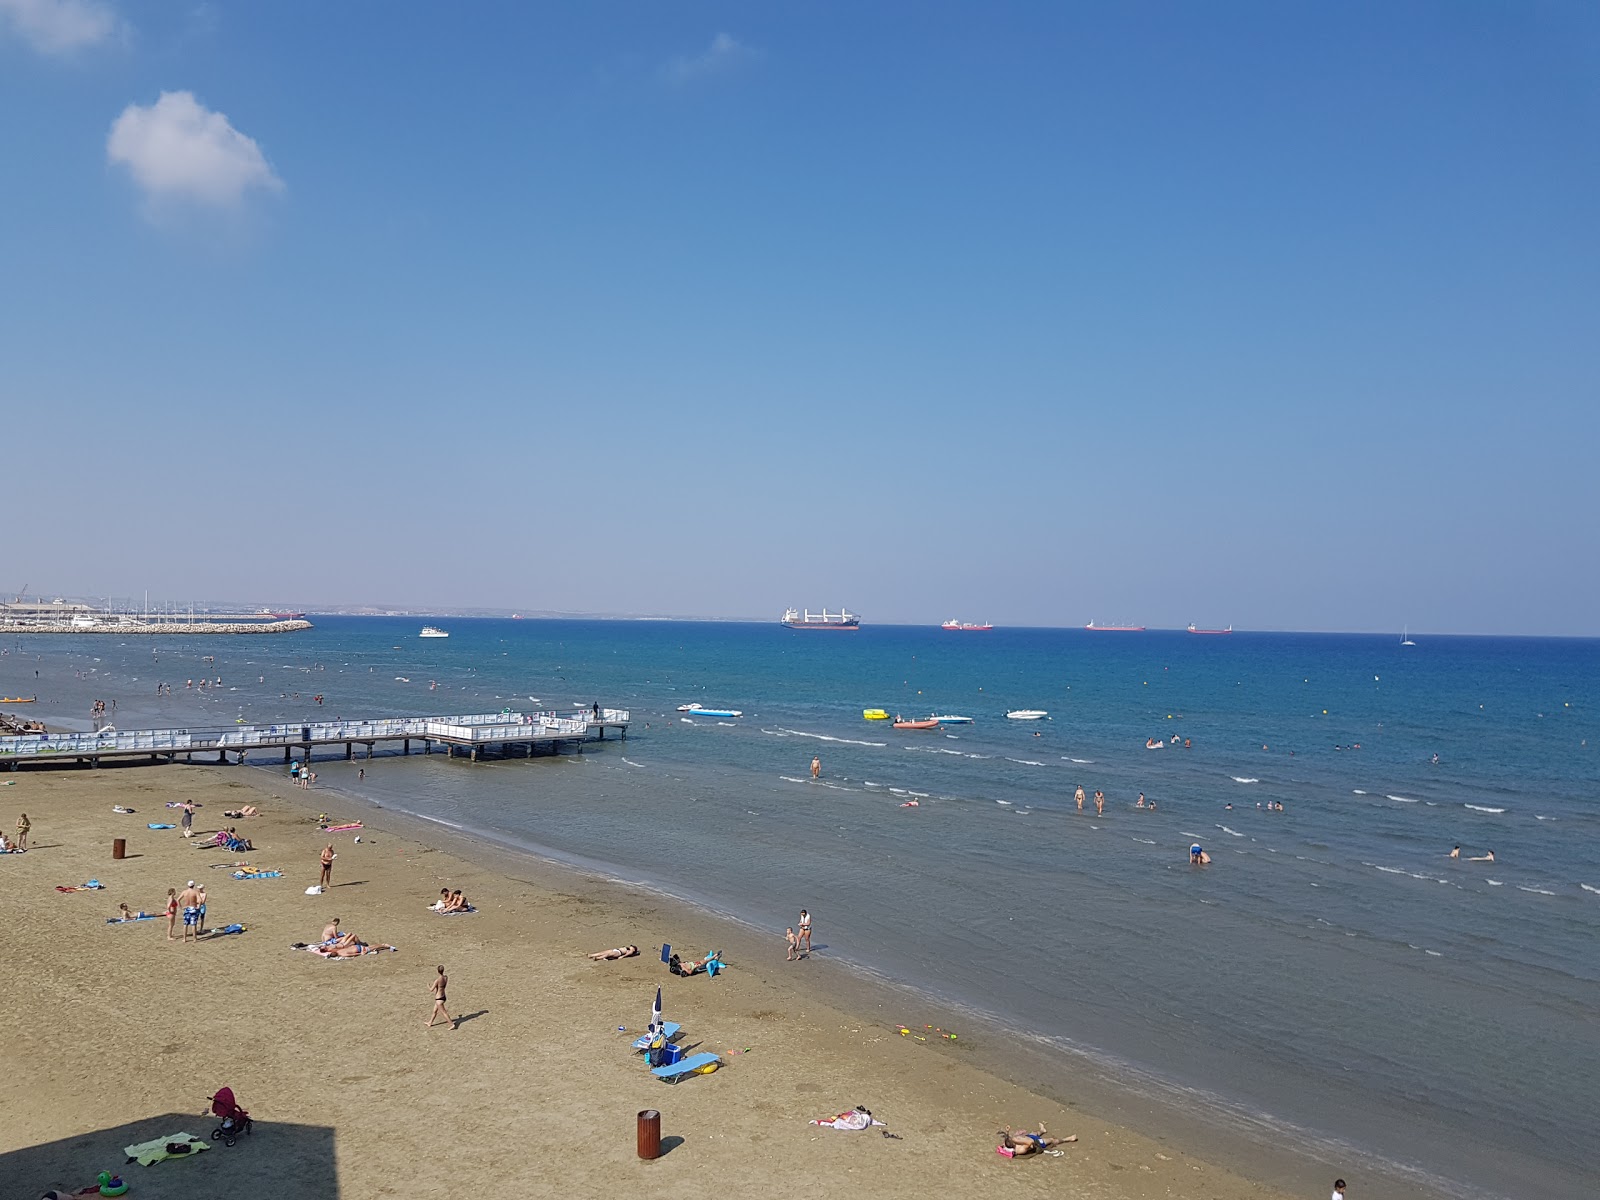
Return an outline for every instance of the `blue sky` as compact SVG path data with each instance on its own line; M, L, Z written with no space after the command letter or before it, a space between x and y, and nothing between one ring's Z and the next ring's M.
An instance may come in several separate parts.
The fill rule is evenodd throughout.
M376 4L192 5L99 0L0 0L0 394L7 521L0 588L323 605L358 602L775 617L786 605L848 605L871 620L1078 624L1091 619L1246 627L1600 634L1596 371L1600 304L1600 16L1591 4Z

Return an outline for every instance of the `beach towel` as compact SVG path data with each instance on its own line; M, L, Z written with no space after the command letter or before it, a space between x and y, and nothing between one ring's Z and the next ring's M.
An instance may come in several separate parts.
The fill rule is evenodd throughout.
M139 921L156 919L156 914L146 914L144 915L134 916L127 918L110 918L106 919L106 924L113 924L130 923Z
M283 872L275 870L268 871L254 871L250 872L238 871L231 872L231 877L237 880L260 879L281 877Z
M397 947L383 946L366 946L362 951L362 955L352 956L334 955L327 950L326 942L302 947L291 947L295 948L301 948L326 960L338 960L374 954L384 950L397 950Z
M125 1152L130 1161L136 1161L144 1167L169 1158L188 1157L210 1148L208 1143L188 1133L181 1132L126 1147ZM188 1151L176 1154L172 1153L169 1146L187 1145Z
M355 822L338 825L323 825L321 827L324 832L334 832L345 831L363 828L362 822Z
M441 910L435 905L428 906L430 911L434 912L437 915L463 915L473 913L477 911L475 906L469 904L465 908L456 910L449 911Z
M146 827L152 830L166 830L176 828L175 825L168 823L149 823Z
M63 886L58 886L54 889L62 893L69 893L93 890L103 890L105 886L97 880L91 880L81 885Z
M210 930L202 936L209 939L247 932L247 927L237 923L233 923L223 927Z
M886 1126L886 1122L878 1121L868 1110L857 1108L830 1118L811 1119L810 1124L839 1130L856 1131L867 1129L873 1126Z

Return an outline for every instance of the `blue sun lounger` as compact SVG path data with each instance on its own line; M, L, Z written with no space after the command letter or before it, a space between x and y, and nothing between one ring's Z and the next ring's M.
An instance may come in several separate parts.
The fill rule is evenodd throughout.
M687 1075L699 1073L709 1073L721 1065L720 1057L713 1053L700 1053L674 1064L652 1069L651 1074L667 1082L674 1084Z
M653 1039L653 1035L647 1032L632 1043L632 1049L636 1051L643 1051L649 1048L650 1043ZM663 1022L663 1033L665 1038L668 1042L681 1031L681 1025L677 1023Z

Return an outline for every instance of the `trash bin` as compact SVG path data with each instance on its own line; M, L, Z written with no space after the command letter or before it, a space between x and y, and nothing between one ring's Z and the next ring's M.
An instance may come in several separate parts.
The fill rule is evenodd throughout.
M654 1160L660 1156L660 1113L656 1110L641 1110L637 1116L637 1153L640 1158L646 1160Z
M125 858L126 848L126 839L118 837L114 839L113 843L112 856L114 860L121 860Z

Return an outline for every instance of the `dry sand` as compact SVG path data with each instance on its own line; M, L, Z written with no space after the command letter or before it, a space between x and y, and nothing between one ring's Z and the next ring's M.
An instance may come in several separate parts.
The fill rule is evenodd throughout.
M174 766L0 773L0 819L9 833L20 810L33 820L33 851L0 857L0 889L11 899L0 935L11 983L0 1098L0 1200L86 1185L100 1169L124 1170L138 1200L522 1195L848 1197L1017 1196L1266 1200L1287 1194L1007 1083L987 1071L984 1039L915 1041L894 1028L911 1014L863 1018L830 1005L827 955L786 963L783 942L758 942L712 918L645 892L438 835L254 770ZM228 1084L257 1121L254 1136L183 1160L124 1168L123 1145L184 1130L208 1138L207 1096ZM627 1044L645 1028L657 984L687 1043L724 1054L724 1068L671 1087L652 1078ZM209 884L209 925L246 924L248 932L191 945L167 941L165 919L107 926L119 903L162 913L167 889L193 878ZM220 865L241 857L145 828L179 798L202 801L195 833L234 823L260 848L244 857L283 878L234 882ZM1039 1123L1080 1138L1063 1156L1005 1160L993 1152L1000 1125ZM400 951L328 962L288 945L313 940L335 914L345 929ZM694 954L723 943L732 968L719 979L671 977L658 959L663 940ZM808 1125L859 1103L871 1108L899 1138ZM635 1113L658 1108L667 1154L650 1163L635 1156ZM435 966L450 971L449 1008L461 1026L425 1029ZM447 919L425 909L444 885L463 888L480 912ZM315 805L368 821L362 839L318 831ZM330 840L338 852L331 891L311 897L319 850ZM583 954L632 942L643 948L637 959L597 964ZM250 802L265 810L256 819L225 821L222 811ZM1324 1168L1307 1166L1304 1195L1325 1194ZM62 895L52 889L95 877L106 890ZM112 837L126 837L130 858L111 860Z

